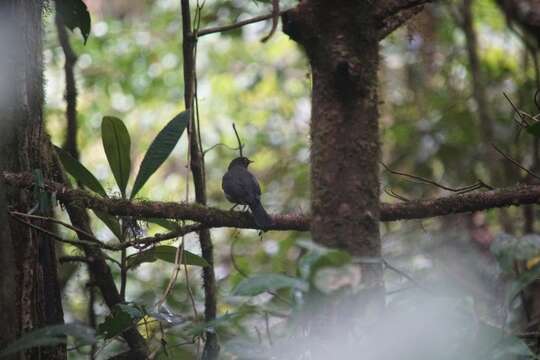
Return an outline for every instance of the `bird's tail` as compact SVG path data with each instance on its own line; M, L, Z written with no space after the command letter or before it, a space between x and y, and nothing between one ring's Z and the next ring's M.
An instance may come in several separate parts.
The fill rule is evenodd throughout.
M257 226L264 230L265 229L269 228L273 223L271 218L264 208L259 200L258 200L249 206L253 215L255 222Z

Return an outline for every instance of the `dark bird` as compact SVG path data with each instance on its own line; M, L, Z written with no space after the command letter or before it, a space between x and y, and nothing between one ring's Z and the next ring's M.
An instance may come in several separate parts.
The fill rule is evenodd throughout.
M266 229L272 225L272 220L262 205L260 200L261 194L261 190L258 182L254 175L248 171L248 165L253 162L245 157L238 157L231 161L228 167L228 171L224 175L222 179L222 188L227 199L236 205L246 205L250 208L257 226L262 229Z

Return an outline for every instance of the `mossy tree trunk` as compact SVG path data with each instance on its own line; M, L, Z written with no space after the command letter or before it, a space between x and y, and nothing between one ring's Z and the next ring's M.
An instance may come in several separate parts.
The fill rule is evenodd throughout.
M44 5L43 1L19 0L3 0L0 5L0 171L20 172L40 169L45 177L50 176L51 155L43 127L42 28L42 16ZM57 276L55 248L52 239L13 220L7 212L11 209L29 213L36 203L27 192L0 184L0 288L0 317L2 324L0 335L0 348L25 332L48 325L63 323L63 314ZM33 358L54 359L66 357L65 346L60 346L36 348L14 358ZM49 225L39 224L45 228Z
M311 0L301 2L299 6L284 15L284 32L304 48L311 65L313 86L312 93L311 136L312 235L315 241L326 246L347 250L353 255L379 257L381 249L379 231L379 191L378 168L379 155L377 78L379 41L375 13L374 1L354 1L332 2ZM381 266L366 265L362 271L364 280L371 285L381 284Z

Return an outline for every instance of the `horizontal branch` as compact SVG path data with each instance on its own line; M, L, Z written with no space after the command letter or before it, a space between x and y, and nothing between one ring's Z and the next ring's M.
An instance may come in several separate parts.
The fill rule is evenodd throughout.
M119 216L129 216L137 218L164 218L188 220L197 222L208 228L226 227L258 229L251 215L245 212L223 210L213 207L207 207L196 204L190 204L170 202L140 201L131 202L126 200L102 198L83 190L69 189L58 183L46 181L45 186L47 191L56 193L56 198L64 203L105 212ZM392 221L429 218L453 214L486 210L494 208L534 204L540 202L540 185L523 185L495 190L463 194L424 200L418 200L395 204L381 203L381 221ZM273 224L268 230L282 230L305 231L309 230L311 220L309 216L301 214L276 215L272 215ZM32 174L26 173L17 174L9 173L3 173L4 181L10 185L23 188L31 188L33 184Z
M409 19L421 11L424 4L431 2L435 0L391 0L380 3L376 14L379 24L379 39L383 39ZM272 12L264 15L258 16L227 25L212 27L199 30L194 36L199 37L215 33L220 33L240 28L244 26L272 19L276 15ZM285 13L291 9L279 11L279 16Z
M434 1L435 0L387 0L385 1L380 1L377 6L376 16L379 21L383 21L389 18L394 16L403 11L406 11L411 9Z
M417 6L410 8L405 9L393 15L384 18L380 20L379 35L379 40L383 40L385 38L423 10L424 5L417 5Z

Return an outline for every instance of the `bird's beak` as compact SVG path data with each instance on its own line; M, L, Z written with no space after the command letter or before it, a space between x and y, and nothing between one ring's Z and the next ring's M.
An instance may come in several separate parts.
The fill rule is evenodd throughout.
M254 161L248 159L248 164L254 163Z

